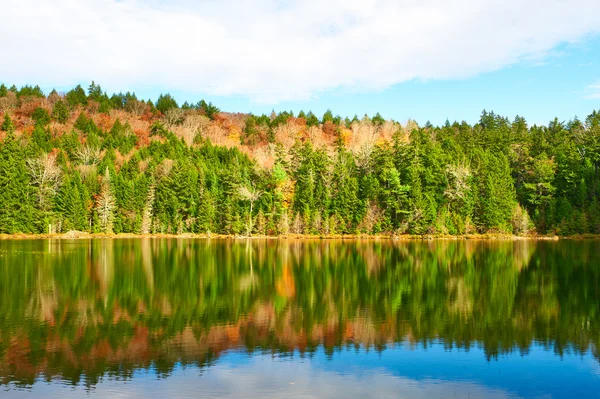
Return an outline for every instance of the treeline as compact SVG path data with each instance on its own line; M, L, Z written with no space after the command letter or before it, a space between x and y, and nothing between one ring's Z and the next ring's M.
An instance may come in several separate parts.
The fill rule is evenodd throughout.
M555 119L546 126L528 126L524 118L509 119L484 111L477 125L456 122L438 126L386 121L380 116L345 119L328 112L320 119L311 112L294 115L293 111L261 116L225 113L206 101L180 105L168 94L161 95L156 102L139 100L134 93L108 95L93 82L86 91L80 85L63 95L54 91L46 96L39 87L0 87L0 233L32 233L80 231L126 233L192 233L263 234L462 234L496 232L520 234L600 234L599 174L600 152L600 113L595 111L583 121L576 118L566 124Z

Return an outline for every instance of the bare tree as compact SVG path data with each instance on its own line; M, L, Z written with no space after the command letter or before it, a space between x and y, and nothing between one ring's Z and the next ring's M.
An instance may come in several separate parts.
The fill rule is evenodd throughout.
M176 135L184 140L188 146L192 145L195 139L198 134L203 135L205 130L211 123L210 119L203 115L197 114L188 114L185 118L179 125L173 127L173 131Z
M327 146L327 142L325 138L321 128L316 126L312 126L307 129L307 134L308 138L315 148L324 148Z
M288 212L286 208L284 208L278 223L277 230L278 228L278 233L283 235L287 235L289 232L290 227L289 224Z
M299 212L296 212L294 218L292 226L293 233L296 234L302 234L304 231L304 222L302 217Z
M401 129L401 125L393 120L386 120L379 128L379 138L387 141L391 141L396 133Z
M303 127L292 121L289 120L285 123L281 124L277 126L275 130L275 134L276 142L281 144L286 151L285 152L287 153L300 137L300 134L303 128Z
M54 91L52 91L48 96L47 98L47 102L50 107L53 107L57 102L62 100L63 98L58 92Z
M172 108L167 110L163 118L163 122L164 122L166 127L170 129L175 128L173 127L180 125L184 121L185 115L185 111L179 108Z
M116 207L116 203L112 191L109 171L107 167L104 176L100 193L97 200L96 209L97 210L101 228L106 233L111 233L114 219L114 211Z
M404 127L404 129L409 136L411 132L412 133L413 130L419 129L419 125L418 124L415 120L411 119L408 119Z
M141 229L141 234L149 234L151 229L153 208L154 201L155 195L155 188L153 184L149 188L146 203L143 210Z
M164 178L168 176L173 168L174 164L174 161L170 159L165 159L159 164L157 166L155 170L155 178L159 181Z
M38 188L38 203L41 210L48 211L50 208L52 199L57 193L61 183L62 177L62 172L59 166L56 162L56 156L53 154L42 154L40 157L28 159L26 162L27 169L31 177L33 185Z
M204 115L198 114L191 114L186 116L182 124L182 126L190 130L192 130L203 135L203 131L209 126L211 122L209 118Z
M18 103L17 98L15 93L11 91L9 91L6 96L0 98L0 112L5 112L10 110L16 107Z
M80 164L76 167L80 172L82 176L87 178L95 173L97 165L100 161L101 157L101 149L88 145L84 145L75 151L74 156Z
M517 235L528 235L529 231L532 224L531 220L527 211L518 204L517 205L513 213L512 221L513 229L513 233Z
M96 165L100 161L101 155L101 149L88 145L84 145L75 151L75 157L81 164L86 165Z
M375 147L378 135L377 128L369 121L364 119L359 122L352 123L352 141L351 148L356 156L358 165L370 171L370 164L371 156Z
M368 234L373 234L374 227L376 226L377 222L381 221L384 215L384 213L375 202L367 201L365 214L362 220L359 225L360 230L364 231Z
M254 150L253 157L256 161L256 169L265 168L270 168L274 165L275 159L275 149L274 144L270 143L266 146L259 147Z
M252 215L253 209L253 204L259 199L262 194L261 190L256 190L253 185L250 189L246 186L241 186L239 189L239 193L242 199L249 201L250 205L250 210L249 219L247 225L247 235L251 235L253 228L253 219Z
M470 190L469 179L471 176L471 172L468 166L459 164L457 165L448 165L446 172L448 183L443 195L447 198L449 206L450 205L457 202L463 201L467 195L468 191Z
M140 116L147 112L148 108L149 108L147 104L143 101L135 100L129 100L125 105L125 109L136 116Z

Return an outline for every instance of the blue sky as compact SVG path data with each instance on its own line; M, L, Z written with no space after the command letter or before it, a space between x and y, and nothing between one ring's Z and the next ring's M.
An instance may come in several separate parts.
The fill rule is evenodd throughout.
M312 397L443 398L490 398L494 399L525 398L580 398L597 391L600 379L598 362L589 352L581 355L565 353L560 359L552 349L534 345L523 355L515 351L511 354L487 361L483 350L474 346L468 351L456 349L449 350L438 344L429 344L428 349L388 348L382 352L342 349L329 358L320 348L312 357L299 358L297 353L292 357L282 357L268 353L251 355L236 351L224 354L210 366L200 370L194 365L178 366L166 377L158 378L158 373L152 368L136 370L131 379L125 380L106 376L90 390L85 390L85 384L70 386L56 378L50 383L39 380L29 389L10 389L2 393L9 398L29 397L33 396L53 398L81 397L112 398L119 392L121 397L136 398L176 396L180 398L212 397L229 398L260 397L265 398Z
M594 110L600 110L599 89L591 91L587 88L600 80L600 36L594 36L575 44L564 44L555 48L555 53L541 61L526 61L492 72L480 74L469 78L427 81L416 79L372 92L353 92L349 90L335 90L319 94L310 100L298 101L284 101L276 104L258 103L242 97L230 96L206 96L224 110L241 112L268 113L272 110L311 110L320 116L328 109L343 116L348 116L380 113L385 117L403 122L410 118L422 124L428 121L435 124L443 124L446 119L475 123L484 109L512 118L518 115L524 116L529 124L546 124L555 117L565 122L576 116L583 119ZM197 102L197 96L180 91L173 91L177 99ZM154 98L159 90L147 90L147 94Z
M171 92L179 102L207 99L226 111L259 113L284 110L311 110L320 115L328 109L343 116L379 113L404 123L407 119L442 124L446 119L475 122L484 108L512 118L519 113L531 123L544 124L556 116L562 120L585 116L600 107L600 4L597 0L479 0L404 0L256 0L250 3L239 0L85 0L20 0L3 5L4 14L12 16L1 23L0 32L6 38L2 52L9 55L10 62L0 62L0 81L16 85L33 84L63 90L94 80L109 92L131 90L146 98L156 98L159 93ZM29 29L21 29L25 19Z

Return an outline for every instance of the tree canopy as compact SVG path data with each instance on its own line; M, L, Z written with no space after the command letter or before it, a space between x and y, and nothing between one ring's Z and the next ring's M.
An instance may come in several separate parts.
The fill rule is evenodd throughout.
M477 124L447 121L443 126L419 126L413 121L401 124L378 115L343 119L329 110L320 118L310 111L272 113L268 115L229 113L204 100L180 106L170 94L160 95L156 102L140 100L131 92L108 95L93 81L86 91L79 85L63 95L53 91L46 96L39 87L0 85L0 233L64 232L73 229L95 232L157 233L298 234L424 234L455 235L475 233L600 234L600 113L593 111L585 120L551 121L547 126L529 125L521 115L512 120L484 110Z

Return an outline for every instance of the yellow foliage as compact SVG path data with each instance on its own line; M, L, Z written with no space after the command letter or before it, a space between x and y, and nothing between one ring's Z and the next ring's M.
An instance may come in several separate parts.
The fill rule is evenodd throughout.
M344 145L344 146L348 146L350 143L352 139L352 134L353 134L351 130L345 127L341 127L340 130L340 137Z
M295 192L295 181L288 179L278 185L278 189L279 189L282 195L283 201L283 207L287 209L291 205Z
M232 124L229 128L229 132L227 136L227 138L237 145L241 145L241 129L237 126Z

